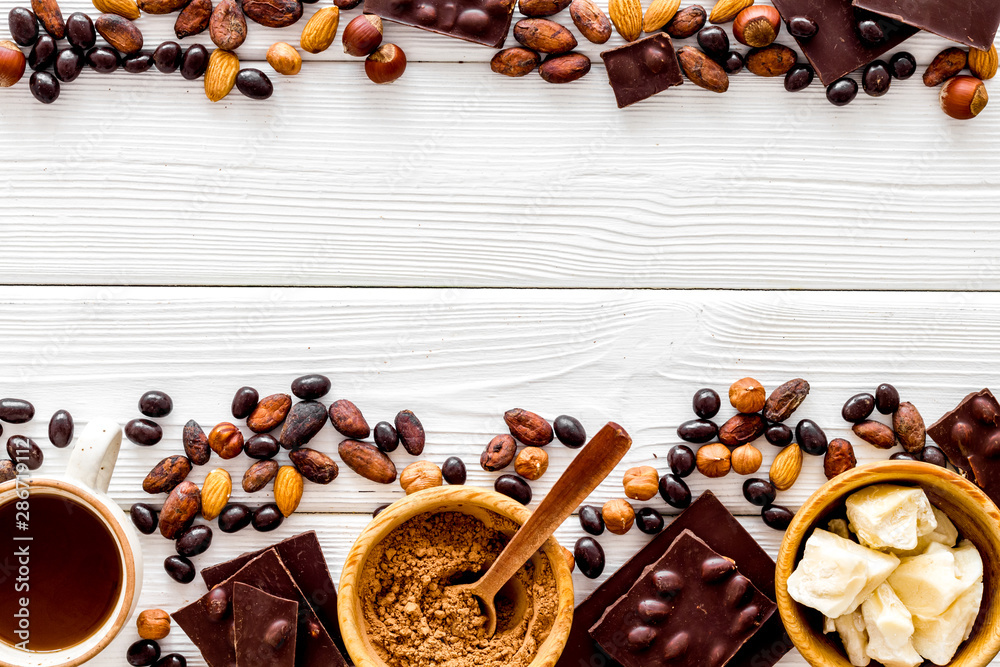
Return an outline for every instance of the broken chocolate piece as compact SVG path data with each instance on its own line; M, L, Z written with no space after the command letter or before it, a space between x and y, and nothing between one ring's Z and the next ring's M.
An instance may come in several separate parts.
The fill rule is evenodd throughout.
M1000 24L1000 4L994 0L951 0L947 2L923 0L855 0L854 5L906 24L981 50L988 50L994 41Z
M816 23L818 29L811 38L796 38L801 50L812 65L824 85L828 86L835 81L872 62L916 33L917 29L867 11L854 9L851 0L775 0L773 4L787 23L796 18L800 24L803 18ZM873 20L883 33L883 41L877 44L866 43L859 34L858 25L863 20Z
M309 531L282 541L271 547L275 549L297 585L313 608L320 622L333 639L346 661L350 662L341 637L337 617L337 595L335 586L328 569L323 551L315 531ZM267 549L244 554L230 561L202 569L201 576L210 589L232 576L249 562L263 553Z
M290 667L295 665L297 602L274 596L246 584L238 583L234 585L233 612L235 624L235 641L236 667Z
M600 53L606 67L610 84L616 96L618 107L622 108L648 98L671 87L681 85L684 78L670 37L665 33L658 33L646 38Z
M224 588L231 601L236 583L247 584L272 595L297 602L299 606L298 623L298 637L295 664L299 667L335 667L347 664L328 633L320 624L314 611L279 556L274 548L267 550L249 562L231 577L219 583L216 588ZM206 606L206 600L202 598L175 612L172 617L199 649L210 667L231 667L235 664L234 625L233 616L229 615L220 622L213 622Z
M719 555L689 530L684 530L660 559L647 567L626 594L613 603L589 633L611 657L625 667L654 667L661 664L682 667L722 667L776 610L776 605L739 572L732 561Z
M599 665L603 667L621 667L620 663L606 656L588 632L612 603L627 593L646 567L658 560L685 529L689 529L717 553L734 561L741 574L770 599L774 599L774 583L775 563L736 519L710 491L706 492L576 608L568 643L556 667L575 667ZM727 667L772 667L794 647L777 614L773 614L727 664ZM664 575L662 585L668 589L674 579Z
M365 0L364 13L377 15L383 19L440 34L501 49L509 32L515 5L515 0Z
M935 441L951 462L964 476L974 481L996 503L1000 503L1000 404L988 388L966 396L956 408L942 417L927 430L928 435Z

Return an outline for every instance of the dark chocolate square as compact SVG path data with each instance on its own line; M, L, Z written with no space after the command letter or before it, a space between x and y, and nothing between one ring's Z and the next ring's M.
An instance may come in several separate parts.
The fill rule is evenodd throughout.
M315 531L309 531L282 541L268 548L274 548L327 631L346 660L350 662L341 637L337 615L337 592L326 563L326 559ZM231 577L249 562L263 553L266 549L248 553L226 562L202 569L201 575L209 589Z
M274 596L246 584L238 583L234 585L233 608L236 667L294 667L295 661L298 602Z
M906 24L981 50L987 50L994 43L1000 22L1000 2L991 0L854 0L855 6L886 16Z
M657 33L649 37L600 53L605 64L610 84L614 92L620 109L652 96L669 88L683 84L683 77L677 56L670 37L665 33Z
M965 476L971 479L996 503L1000 504L1000 404L988 388L967 395L956 408L942 417L928 429L928 433L944 452L955 467Z
M819 25L818 33L808 40L797 40L802 51L812 65L823 84L828 86L837 80L877 59L916 33L917 29L865 11L855 9L851 0L774 0L773 4L787 23L794 17L808 17ZM861 40L857 30L857 22L864 18L871 18L879 22L886 35L885 41L878 45L870 45Z
M269 549L248 563L234 575L216 586L226 590L231 602L235 583L245 583L275 596L296 601L299 606L298 633L296 665L300 667L315 667L346 666L346 662L274 549ZM177 623L199 649L210 667L231 667L235 664L234 621L231 613L220 622L213 622L209 617L202 597L171 615Z
M646 567L658 560L683 530L689 529L716 552L735 561L741 573L749 579L755 587L773 600L775 563L736 519L710 491L706 491L694 503L599 587L577 607L567 645L556 667L621 667L618 662L606 656L588 632L610 606L628 591ZM728 663L729 667L772 667L793 648L779 616L774 614Z
M440 34L496 48L502 47L510 28L516 0L365 0L364 13L378 15L383 19Z
M689 530L684 530L657 562L647 566L628 592L610 607L589 633L609 655L625 667L722 667L775 611L776 605L738 571L734 562L718 554Z

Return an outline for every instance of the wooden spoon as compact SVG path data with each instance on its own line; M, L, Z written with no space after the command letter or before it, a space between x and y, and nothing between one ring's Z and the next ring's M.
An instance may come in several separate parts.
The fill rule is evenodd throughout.
M632 442L626 431L616 423L609 422L576 456L525 524L520 528L488 571L477 582L449 587L448 594L455 595L470 593L478 599L488 621L488 636L492 637L496 631L497 620L495 598L498 592L510 582L508 590L515 603L515 615L523 612L526 605L526 593L514 575L543 545L555 531L613 470L629 450Z

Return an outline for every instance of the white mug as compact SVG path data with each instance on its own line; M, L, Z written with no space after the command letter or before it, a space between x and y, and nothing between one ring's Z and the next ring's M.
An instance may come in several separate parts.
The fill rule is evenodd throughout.
M43 494L67 498L88 508L102 523L114 539L121 562L122 584L118 599L104 624L89 637L76 645L60 650L44 652L24 651L0 641L0 667L75 667L92 659L109 645L129 620L138 602L142 579L142 561L138 534L123 512L107 493L122 441L122 429L116 421L104 419L90 422L78 438L65 473L61 475L37 475L37 471L24 474L21 482L13 480L0 484L0 506L23 498L27 481L28 501L32 495Z

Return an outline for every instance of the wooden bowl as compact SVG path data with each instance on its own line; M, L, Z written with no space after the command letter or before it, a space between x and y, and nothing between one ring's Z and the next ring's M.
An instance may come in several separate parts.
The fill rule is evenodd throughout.
M838 509L852 492L874 484L889 483L922 487L932 503L950 518L963 538L971 541L979 549L984 565L984 596L979 616L970 637L959 649L949 667L986 667L1000 651L1000 598L995 589L1000 582L1000 509L973 483L946 469L926 463L907 461L885 461L859 467L838 476L823 486L805 502L787 529L778 557L776 573L776 596L781 617L793 644L813 667L852 667L834 640L822 634L820 613L805 608L790 597L787 588L787 580L801 556L806 539L817 526Z
M522 525L531 514L530 510L508 497L490 490L465 486L444 486L420 491L398 501L381 512L361 534L347 557L341 577L338 604L338 613L343 640L356 667L388 667L378 655L369 639L359 592L363 570L370 551L396 528L413 517L426 512L456 511L483 519L488 518L487 510ZM550 563L555 577L559 601L555 620L549 635L541 645L529 667L553 667L558 660L566 644L572 624L574 605L574 595L571 571L563 548L551 537L542 549Z

